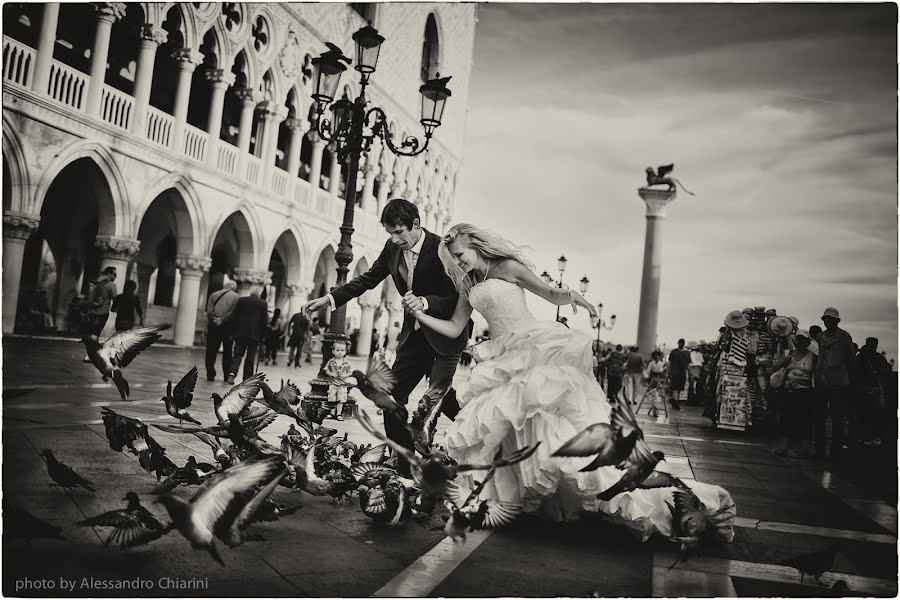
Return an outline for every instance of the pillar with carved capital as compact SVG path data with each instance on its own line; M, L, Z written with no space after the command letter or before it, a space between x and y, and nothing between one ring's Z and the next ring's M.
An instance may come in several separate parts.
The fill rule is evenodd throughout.
M150 281L153 273L156 269L154 264L137 263L137 296L142 307L144 307L146 315L146 307L150 307L149 296Z
M376 211L379 216L385 207L390 189L390 175L387 173L382 173L377 176L377 180L379 181L379 188L377 200L377 207Z
M9 211L4 211L3 220L3 237L2 282L3 290L2 333L12 333L15 326L25 244L31 235L39 228L39 216L31 215Z
M141 27L139 31L140 46L137 61L134 89L134 110L132 120L132 132L141 136L145 134L144 124L149 103L156 53L159 45L166 42L168 34L164 29L147 23Z
M298 176L298 174L304 129L304 124L302 119L293 117L285 119L285 124L291 133L288 142L285 167L287 172L292 178Z
M89 115L98 115L101 103L102 90L105 82L105 78L112 24L125 15L125 4L120 2L100 2L94 4L97 14L94 43L91 55L90 80L88 86L85 104L85 112Z
M184 152L183 143L183 133L186 125L193 71L203 60L203 54L190 48L183 48L173 51L172 56L177 64L178 76L173 114L172 149L179 155Z
M43 3L43 12L40 25L35 66L33 73L32 88L36 93L46 93L48 89L51 61L56 39L57 26L60 4L55 2Z
M317 132L310 133L310 140L312 145L311 152L311 156L309 182L317 191L320 187L320 183L322 162L323 153L326 145L325 141L321 138Z
M374 316L376 308L381 304L381 294L371 291L359 297L358 301L361 309L361 313L357 343L357 355L362 356L368 356L371 349L372 337L372 331L374 324Z
M174 328L174 344L185 346L192 346L194 341L199 300L201 279L204 272L208 271L211 265L211 258L185 255L178 255L176 259L176 265L180 271L180 284L179 299L177 307Z
M128 268L130 263L138 253L140 246L140 240L107 236L97 236L93 245L99 250L100 262L100 273L109 266L116 267L116 277L115 282L117 293L122 293L128 274ZM107 337L113 333L114 320L109 320L101 335Z
M212 167L216 166L218 158L218 144L221 130L225 91L235 82L236 77L232 72L221 69L210 69L205 72L204 76L211 86L210 107L207 128L209 138L207 146L207 164Z
M238 154L239 166L243 166L246 162L245 158L249 151L249 147L251 139L253 119L254 112L259 99L259 95L257 91L249 88L235 90L235 97L240 101L242 106L239 125L238 142ZM243 168L238 172L243 173Z
M676 197L675 191L646 188L640 188L638 192L646 205L646 230L639 310L637 339L641 354L648 356L653 352L656 346L659 294L662 260L661 225L666 216L666 208Z
M367 157L365 166L363 171L364 175L364 183L361 196L360 204L360 208L364 210L372 211L375 205L373 194L374 185L376 174L377 166L374 162L371 157Z
M271 281L272 272L268 271L260 271L244 268L239 268L234 270L233 278L238 286L237 291L241 297L250 295L254 288L269 285Z
M289 302L288 313L290 314L285 315L286 319L290 318L295 314L300 312L308 299L309 294L312 290L312 284L304 284L288 283L285 288L289 295Z

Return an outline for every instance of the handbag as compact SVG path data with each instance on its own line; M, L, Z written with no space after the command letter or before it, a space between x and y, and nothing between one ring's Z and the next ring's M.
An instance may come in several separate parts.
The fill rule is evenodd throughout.
M787 364L786 366L773 373L770 377L770 389L777 389L782 387L784 383L788 366Z

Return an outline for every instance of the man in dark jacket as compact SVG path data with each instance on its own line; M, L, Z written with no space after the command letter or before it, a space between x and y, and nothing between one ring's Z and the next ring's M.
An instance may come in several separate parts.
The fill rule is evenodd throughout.
M246 351L246 359L243 370L243 380L251 377L254 373L257 351L267 327L268 309L266 302L260 298L260 290L259 286L254 286L249 296L242 297L237 300L232 318L232 337L234 341L233 356L228 376L227 382L233 385L239 367Z
M389 201L383 211L380 221L390 237L379 256L368 271L328 294L308 302L304 309L314 313L330 305L334 309L374 288L390 275L402 297L411 291L423 305L426 314L442 319L449 319L453 314L459 295L444 269L437 252L441 238L421 227L418 210L414 204L400 198ZM399 347L392 369L398 379L392 397L401 405L407 405L409 395L427 373L430 385L418 408L419 412L428 411L449 390L460 356L471 333L471 321L456 339L448 338L420 325L407 311L399 338ZM404 421L385 411L385 433L391 439L412 450L414 441ZM452 392L444 400L441 411L452 420L459 411L459 406ZM398 466L401 473L408 476L410 466L403 461Z

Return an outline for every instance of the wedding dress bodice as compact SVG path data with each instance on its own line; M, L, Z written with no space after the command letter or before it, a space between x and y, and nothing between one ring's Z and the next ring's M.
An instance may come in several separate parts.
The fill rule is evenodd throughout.
M471 306L481 314L487 322L492 338L508 333L525 324L532 323L536 320L526 305L524 290L517 285L497 278L491 278L477 284L470 290L468 299Z

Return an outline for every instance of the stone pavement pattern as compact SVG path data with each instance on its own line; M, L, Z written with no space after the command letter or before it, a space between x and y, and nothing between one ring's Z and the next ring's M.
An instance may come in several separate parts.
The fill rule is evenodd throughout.
M896 509L816 463L775 458L763 440L731 432L709 432L695 408L643 423L649 444L669 457L663 468L679 476L722 485L731 492L739 510L735 541L674 566L674 545L655 538L644 544L595 515L574 523L554 524L526 516L505 529L454 546L443 540L440 515L421 525L411 522L393 529L375 527L359 510L356 497L339 507L328 499L294 494L281 487L273 497L285 506L301 502L304 508L282 521L253 526L267 540L221 551L227 566L223 568L176 533L126 553L101 545L110 530L74 527L76 521L124 505L121 499L128 490L139 492L145 505L162 519L166 512L148 495L157 480L141 469L132 455L110 451L100 418L100 405L149 422L171 422L160 400L167 377L176 380L195 363L201 372L191 413L208 425L214 421L209 393L228 389L224 382L205 382L202 350L157 346L143 353L126 369L132 390L132 402L122 403L112 385L103 383L92 366L80 363L84 346L74 342L4 337L3 489L5 500L21 504L38 517L62 527L69 542L38 540L28 543L3 540L3 591L5 595L48 596L373 596L588 596L595 591L604 596L829 596L829 590L778 564L790 556L823 549L836 540L844 543L834 565L823 581L845 580L857 595L894 596L897 590ZM97 484L97 492L65 492L50 483L38 450L52 447L58 458ZM179 465L191 455L210 461L208 448L195 437L152 432ZM318 363L297 369L280 366L263 368L273 381L289 377L306 391ZM121 591L82 586L84 576L118 581L139 578L150 589ZM355 420L326 422L359 442L371 441ZM288 428L287 419L280 419L263 433L271 442ZM201 589L163 588L161 577L202 585ZM76 581L75 592L59 589L61 578ZM467 371L461 368L455 385L464 390ZM376 408L364 399L360 404L372 415ZM34 589L52 580L56 589Z

